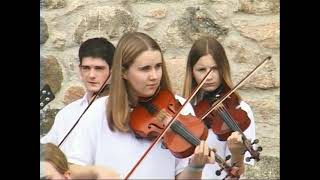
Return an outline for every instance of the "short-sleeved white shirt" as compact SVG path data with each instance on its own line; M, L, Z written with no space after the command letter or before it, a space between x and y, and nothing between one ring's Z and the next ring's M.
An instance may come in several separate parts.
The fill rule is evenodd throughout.
M230 155L231 154L228 148L226 141L219 141L216 136L212 130L209 130L208 136L207 140L209 147L214 148L217 150L217 154L224 158L228 155ZM254 140L256 136L255 135L255 123L253 113L249 105L243 101L241 101L240 104L240 108L245 111L247 112L249 119L250 117L251 122L249 126L244 132L244 133L248 139ZM222 171L221 175L219 176L216 175L216 170L220 169L220 168L217 162L213 164L206 164L203 170L202 175L202 179L223 179L226 175L225 171ZM247 164L253 165L254 164L254 160L252 159L248 162L245 161L245 158L251 156L248 150L245 154L244 162ZM231 163L231 160L227 161Z
M73 126L88 105L87 94L85 94L82 98L75 101L67 105L58 112L56 116L53 124L50 130L45 136L40 139L40 143L44 144L49 142L58 145ZM75 132L78 128L79 123L72 131L61 146L60 145L60 149L66 154L69 149L70 143L72 143L74 138ZM81 118L79 122L80 124L81 122Z
M81 165L99 165L107 167L111 167L119 173L121 178L125 177L133 167L138 160L151 144L150 140L138 139L131 133L112 132L108 126L106 114L106 105L107 97L103 97L95 101L83 117L81 126L77 132L77 136L70 151L66 155L69 162ZM130 177L133 179L174 179L176 175L180 173L188 164L188 158L180 159L174 157L168 149L163 149L161 146L161 141L155 145ZM183 109L182 114L186 115L190 113L194 115L194 111L190 103ZM185 100L182 97L176 96L180 103L184 103Z

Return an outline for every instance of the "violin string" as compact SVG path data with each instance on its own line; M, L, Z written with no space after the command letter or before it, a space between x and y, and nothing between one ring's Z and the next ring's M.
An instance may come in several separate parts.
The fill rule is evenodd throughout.
M232 117L228 117L228 115L222 110L224 109L220 109L223 107L217 107L217 109L218 113L223 120L228 126L232 131L236 131L237 130L234 124L233 122L232 124L232 120L230 118Z
M256 160L256 156L257 157L259 153L254 150L252 145L250 145L252 144L248 142L248 140L245 135L241 130L237 123L233 120L235 119L232 119L230 114L224 106L223 107L224 109L226 114L228 115L226 116L230 116L227 118L231 121L234 121L231 123L233 123L241 134L243 139L243 143L253 158L254 157Z
M222 111L224 111L227 116L228 116L231 123L232 124L234 125L234 129L240 133L241 133L244 138L246 139L246 138L243 132L236 122L232 117L224 105L222 107Z
M180 135L186 140L193 145L197 145L200 144L200 141L189 131L184 127L183 126L179 121L175 121L170 128L178 134ZM157 119L160 119L161 122L165 117L168 117L168 113L167 113L163 110L159 110L155 105L151 103L147 103L153 110L158 112Z
M187 141L193 145L196 146L200 144L200 140L187 130L179 121L175 121L171 126L170 128L178 134L180 135ZM216 153L213 154L215 154L215 158L217 162L218 162L220 166L225 168L226 169L230 168L232 166L230 166L225 162L223 158ZM158 111L158 108L153 105L151 102L151 104L147 103L156 111ZM165 114L166 113L161 110L160 112L159 110L159 114L166 116Z
M173 127L176 132L176 130L180 132L179 136L180 135L181 135L192 144L195 146L199 145L200 144L200 140L192 134L184 127L183 126L179 121L175 121L172 125L172 129ZM231 167L225 162L223 158L216 153L214 153L216 161L218 162L220 166L227 170L227 169ZM188 136L192 138L190 139L184 136ZM212 150L212 151L214 150L210 149L208 150Z
M193 145L196 146L200 144L200 140L187 130L179 121L175 121L172 125L172 127L171 128L184 138L186 140Z

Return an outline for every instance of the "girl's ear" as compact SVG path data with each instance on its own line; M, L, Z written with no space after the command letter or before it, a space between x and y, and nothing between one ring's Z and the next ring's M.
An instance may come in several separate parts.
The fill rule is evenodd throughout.
M122 78L126 80L128 79L128 71L126 69L122 69Z
M83 81L84 81L83 74L81 70L81 65L78 66L79 68L80 80Z

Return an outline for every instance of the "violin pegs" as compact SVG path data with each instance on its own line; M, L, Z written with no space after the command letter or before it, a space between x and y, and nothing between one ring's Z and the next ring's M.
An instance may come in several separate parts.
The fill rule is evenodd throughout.
M228 161L231 157L231 155L227 155L225 159L225 161Z
M257 149L258 152L260 152L264 149L260 146L258 146Z
M236 162L231 164L233 165L231 167L237 166L236 165L237 163Z
M260 143L259 142L258 138L257 140L256 138L251 144L251 145L256 144Z
M246 162L248 162L252 159L254 158L252 157L247 157L245 158Z
M224 168L220 168L222 169L216 171L216 175L219 176L220 176L222 171Z

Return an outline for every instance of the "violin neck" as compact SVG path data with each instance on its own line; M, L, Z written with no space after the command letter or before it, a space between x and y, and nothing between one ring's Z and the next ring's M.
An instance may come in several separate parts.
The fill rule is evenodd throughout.
M199 139L196 137L185 128L183 124L178 121L174 121L170 128L172 130L176 133L183 137L184 139L194 146L196 146L200 144L200 139Z
M228 111L223 108L224 109L219 109L218 112L219 115L227 125L232 131L237 131L241 133L244 138L245 136L241 129L236 122L228 112Z

